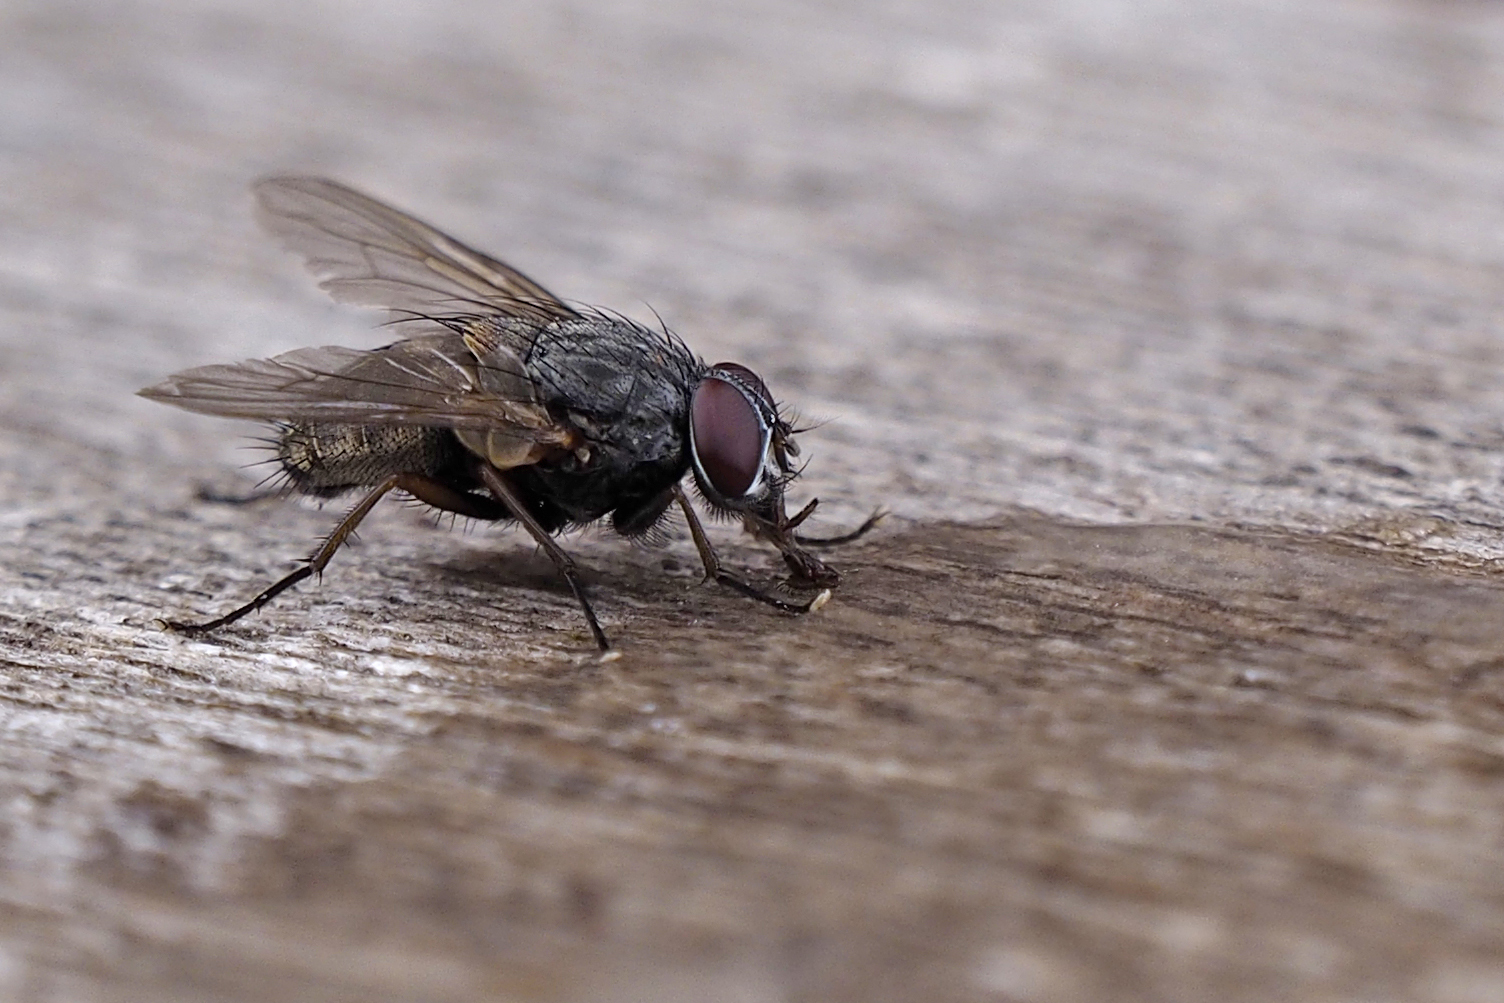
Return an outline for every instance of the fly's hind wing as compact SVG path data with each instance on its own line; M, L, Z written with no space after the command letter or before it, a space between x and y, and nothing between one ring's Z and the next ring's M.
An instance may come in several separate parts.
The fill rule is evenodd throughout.
M370 352L339 347L304 348L271 358L185 370L139 392L145 397L201 413L227 417L330 424L411 424L456 429L465 443L503 442L519 444L502 451L516 462L532 462L533 447L573 448L579 434L552 419L545 407L534 398L532 384L515 358L503 351L493 351L480 363L460 334L445 332L412 338Z
M287 176L264 179L254 186L261 223L291 249L304 256L307 266L336 301L391 308L399 319L498 314L545 323L579 314L522 272L465 245L420 220L335 181L315 177Z

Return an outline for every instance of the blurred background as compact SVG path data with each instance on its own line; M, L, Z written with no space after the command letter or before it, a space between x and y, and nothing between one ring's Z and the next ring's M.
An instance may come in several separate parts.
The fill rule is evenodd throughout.
M1492 5L1463 3L1079 2L1062 3L580 4L400 3L6 4L1 195L9 412L30 405L85 439L120 450L203 451L206 422L162 414L121 394L179 367L324 341L371 342L370 318L330 308L250 221L246 183L265 172L318 172L367 188L512 261L564 295L647 315L651 306L702 352L759 366L786 400L827 419L810 474L834 516L853 517L875 496L905 515L974 518L1013 504L1093 520L1183 517L1341 525L1385 511L1423 509L1489 530L1439 546L1497 556L1500 269L1504 238L1498 171L1501 24ZM839 447L880 441L877 454Z

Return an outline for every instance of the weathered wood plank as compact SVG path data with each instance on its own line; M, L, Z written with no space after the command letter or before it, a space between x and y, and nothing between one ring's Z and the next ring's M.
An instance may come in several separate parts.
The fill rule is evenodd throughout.
M1410 999L1462 1003L1504 996L1504 718L1501 714L1504 234L1504 10L1466 3L1098 3L549 5L9 4L0 16L0 820L0 997L20 999ZM801 492L841 525L880 501L896 513L883 532L840 557L849 581L820 615L795 622L699 585L692 548L634 549L597 534L572 538L624 657L602 665L551 566L515 534L438 532L416 511L380 511L326 579L206 643L155 631L154 616L219 611L281 572L335 517L290 503L212 504L196 488L247 489L238 427L150 406L130 393L175 369L321 343L376 344L371 318L332 307L250 222L247 182L289 168L334 174L421 213L571 296L662 316L708 356L749 362L819 426ZM732 559L770 577L772 557L718 529Z

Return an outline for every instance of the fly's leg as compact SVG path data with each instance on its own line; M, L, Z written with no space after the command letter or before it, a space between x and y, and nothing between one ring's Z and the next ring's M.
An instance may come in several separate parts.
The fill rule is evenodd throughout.
M336 527L304 565L276 582L245 604L220 617L201 623L164 621L168 629L187 634L206 633L227 625L263 607L278 595L309 577L322 572L337 551L381 498L398 485L404 475L392 475L384 480L369 492Z
M873 528L889 513L879 507L857 528L851 532L833 537L808 537L801 535L795 535L794 539L801 545L817 547L837 546L852 542L867 534ZM790 521L795 524L802 521L801 516Z
M169 629L186 634L203 634L229 624L263 607L278 595L311 576L321 574L336 553L383 496L393 489L405 491L427 504L473 518L492 520L510 517L511 512L499 503L452 488L442 483L418 474L395 474L385 479L368 493L336 527L304 565L276 582L247 603L218 618L200 623L163 621Z
M404 479L397 487L422 502L434 508L483 521L495 521L514 518L511 508L499 501L454 488L435 480L415 475L402 475Z
M484 463L478 467L484 485L506 506L509 511L528 531L553 561L580 605L596 642L602 652L610 651L610 646L584 590L578 579L574 562L538 522L502 472L490 464Z
M797 513L786 521L783 528L791 534L794 541L800 545L819 547L842 545L856 540L865 535L881 521L888 513L879 506L857 529L834 537L809 537L798 534L792 534L793 530L806 521L815 511L819 503L819 499L813 499Z
M720 584L746 596L787 612L801 614L817 610L830 599L829 589L823 590L807 603L792 603L762 591L723 567L711 546L700 522L682 488L676 484L673 490L674 496L684 514L697 550L704 566L707 580L713 579Z

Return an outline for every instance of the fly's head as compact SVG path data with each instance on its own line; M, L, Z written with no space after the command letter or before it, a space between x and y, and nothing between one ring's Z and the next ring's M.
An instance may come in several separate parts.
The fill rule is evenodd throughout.
M740 516L749 531L777 547L791 570L790 586L805 588L831 588L840 582L838 574L798 544L794 529L814 511L814 500L791 519L784 506L784 489L800 472L790 461L799 454L792 426L782 417L764 382L752 370L735 363L720 363L710 368L692 393L690 413L690 451L695 479L705 501L718 512Z

